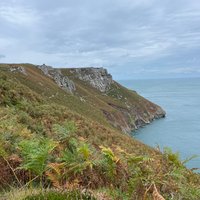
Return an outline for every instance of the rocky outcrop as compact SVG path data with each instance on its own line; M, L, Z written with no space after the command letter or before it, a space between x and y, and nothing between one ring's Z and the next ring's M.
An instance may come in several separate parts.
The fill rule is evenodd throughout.
M106 93L107 97L111 95L114 100L121 104L107 102L113 111L109 111L105 109L101 108L101 110L106 118L110 123L112 125L120 130L125 133L130 133L135 130L150 123L155 119L161 118L165 116L165 112L162 108L155 104L139 96L135 91L125 90L117 82L113 81L112 76L108 73L106 69L102 68L96 68L91 67L87 68L73 68L67 69L67 73L75 82L77 78L87 83L98 90L102 93ZM75 86L73 81L71 81L68 77L63 75L60 69L56 69L49 66L43 65L37 67L46 75L50 77L56 82L59 87L64 89L72 93L75 91ZM80 101L84 103L87 100L80 96ZM136 95L138 100L132 101L135 97ZM88 99L86 103L90 103L90 99ZM109 94L113 92L115 93L113 95ZM75 95L79 95L77 92Z
M150 123L155 119L164 118L166 114L164 110L159 106L149 101L138 94L134 91L130 90L128 90L116 82L114 80L110 90L107 94L118 101L108 102L108 105L113 108L113 111L103 110L102 110L105 116L110 123L110 124L126 133L130 133L133 131Z
M43 73L47 76L48 76L54 80L59 87L71 93L72 93L76 90L74 82L68 78L69 77L63 75L59 69L52 68L51 66L47 66L44 64L37 67L41 70L42 70Z
M20 73L24 75L27 75L27 73L24 67L20 66L11 66L10 69L11 72L16 73Z
M114 110L114 112L109 112L108 110L102 109L103 114L112 125L117 128L121 130L125 133L131 133L132 131L144 126L150 123L155 119L161 118L165 117L165 112L162 108L155 104L141 97L140 96L140 101L133 103L130 98L126 96L126 93L134 93L134 95L139 96L135 91L127 91L123 93L120 88L123 88L119 84L112 80L112 76L108 73L106 69L102 68L76 68L74 69L70 69L70 71L73 75L75 77L90 84L93 87L97 89L103 93L107 93L108 94L113 91L113 85L117 86L118 89L115 90L114 98L121 102L122 106L116 105L112 103L108 103Z
M97 89L102 92L105 92L109 90L110 88L111 83L113 82L112 77L110 74L108 74L107 70L103 68L95 68L91 67L89 68L78 68L70 69L70 72L74 74L75 77L80 79L80 80L88 82L91 86Z
M151 123L153 120L161 118L164 118L166 114L164 110L161 107L154 104L152 104L150 110L147 104L147 108L145 110L141 110L140 106L130 105L127 107L122 107L112 104L108 104L111 106L118 112L109 112L105 110L102 110L105 116L110 123L115 127L119 129L123 132L126 133L130 133L133 131L138 129L139 128Z
M158 105L155 113L154 118L155 119L164 118L166 116L166 112L159 106Z

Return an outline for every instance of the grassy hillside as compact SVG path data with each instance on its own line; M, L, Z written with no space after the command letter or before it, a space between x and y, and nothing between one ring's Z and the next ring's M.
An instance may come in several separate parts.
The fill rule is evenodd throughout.
M1 65L1 71L5 71L7 75L12 79L14 78L21 83L44 98L46 101L62 105L77 113L82 115L93 120L97 121L106 126L111 126L123 131L123 132L130 133L130 131L135 129L149 122L158 117L164 115L164 111L158 106L152 103L140 96L138 94L123 87L114 81L110 86L109 90L103 93L96 89L86 82L79 79L72 73L71 74L71 69L61 69L63 75L67 75L75 83L76 89L73 94L69 93L58 87L58 86L52 78L45 76L41 70L37 67L32 65L25 64L23 65ZM26 71L26 76L22 73L16 72L11 72L8 70L13 67L24 66Z
M2 64L0 68L0 181L1 195L3 199L56 199L59 193L61 199L153 199L160 194L167 199L200 199L200 179L199 175L187 170L179 159L179 156L166 149L163 154L157 149L153 149L132 138L127 134L122 133L123 129L138 121L134 118L142 119L147 121L153 118L159 107L133 92L114 82L106 93L102 93L84 81L79 79L71 73L69 69L61 69L62 73L70 78L75 83L76 89L73 94L62 89L49 77L44 75L37 67L29 64L19 65L24 67L26 74L10 70L13 64L8 65ZM133 120L133 123L128 120Z

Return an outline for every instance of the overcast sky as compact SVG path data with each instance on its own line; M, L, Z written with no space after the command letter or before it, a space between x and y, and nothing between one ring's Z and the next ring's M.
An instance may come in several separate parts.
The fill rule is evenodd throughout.
M113 74L116 79L149 78L153 78L191 76L200 76L200 0L0 0L0 63L10 62L23 63L45 64L60 67L104 66Z

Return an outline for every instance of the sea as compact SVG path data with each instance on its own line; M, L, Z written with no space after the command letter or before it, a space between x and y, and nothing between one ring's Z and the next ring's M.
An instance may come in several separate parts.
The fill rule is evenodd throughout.
M132 132L132 136L137 139L150 146L155 147L159 146L161 150L165 147L172 148L173 152L177 152L180 154L180 158L184 160L194 155L198 156L187 163L186 166L189 168L200 168L200 78L179 78L177 79L169 79L147 80L127 80L119 81L120 83L130 89L135 90L139 94L157 104L161 106L166 112L166 118L159 119L154 121L151 124L139 129L139 130Z

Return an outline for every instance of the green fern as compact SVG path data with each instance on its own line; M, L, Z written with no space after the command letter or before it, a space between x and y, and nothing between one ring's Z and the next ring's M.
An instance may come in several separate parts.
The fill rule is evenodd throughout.
M77 129L75 123L72 121L65 121L63 125L58 124L54 124L53 126L53 130L56 134L57 138L55 139L62 140L60 141L68 139L73 136L73 135L76 131Z
M78 155L79 154L82 156L83 160L89 160L89 159L91 155L91 151L88 144L84 143L83 142L80 146L80 147L77 148Z
M168 160L171 165L173 165L177 167L181 167L182 165L182 164L180 160L180 156L178 152L177 153L173 153L171 149L169 147L165 147L164 150L163 155L164 153L164 157Z
M19 147L23 161L21 165L21 168L32 172L36 174L37 175L41 176L44 172L46 168L47 162L48 159L50 154L56 146L57 145L53 140L47 139L41 138L43 139L25 140L21 142L20 141Z
M95 160L93 157L94 153L91 149L89 145L83 142L79 142L73 138L69 141L69 147L65 149L61 158L61 162L64 162L69 174L72 173L74 174L81 173L89 167L90 167L91 170L95 164Z
M108 178L111 178L109 179L113 180L116 174L116 170L117 164L119 161L120 160L114 153L110 148L107 148L103 146L100 146L102 155L103 157L101 161L101 166L102 166L104 171Z

